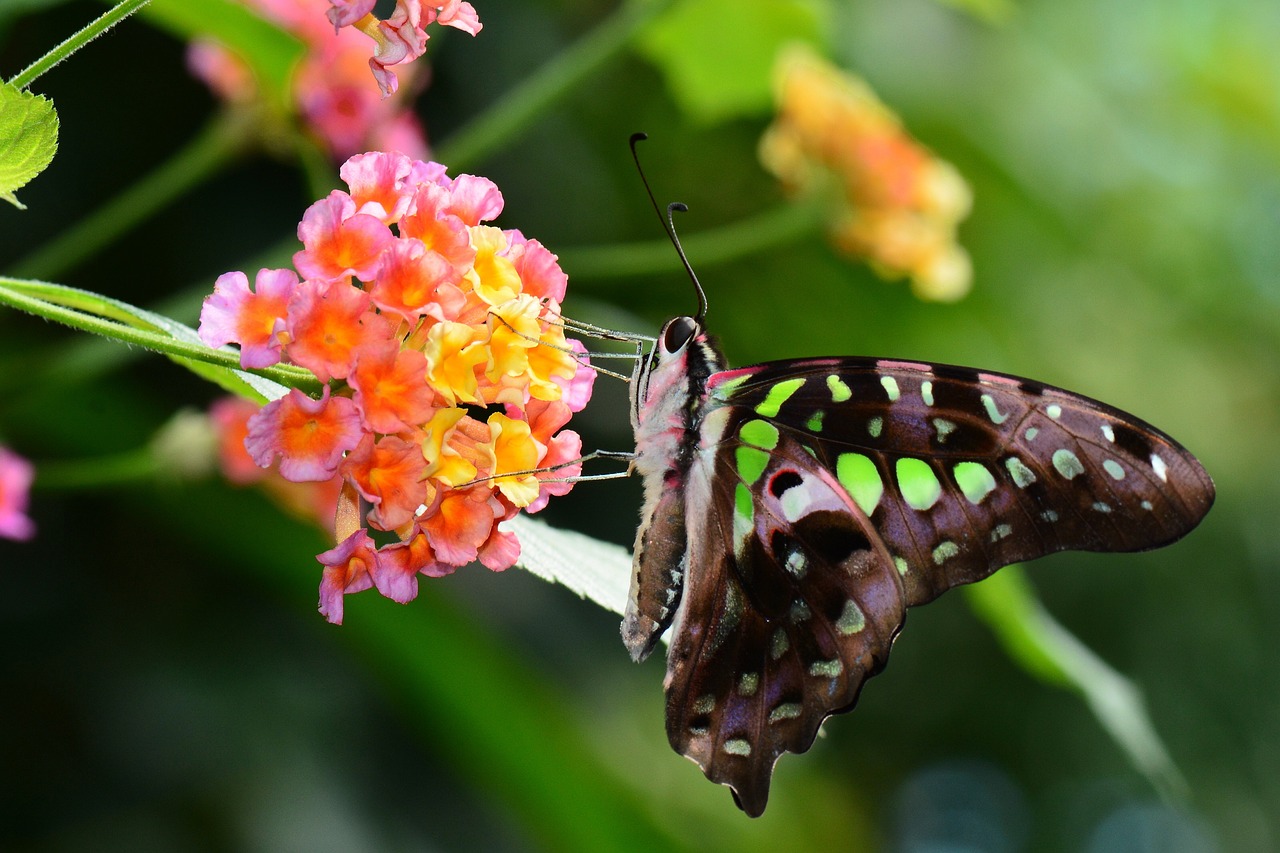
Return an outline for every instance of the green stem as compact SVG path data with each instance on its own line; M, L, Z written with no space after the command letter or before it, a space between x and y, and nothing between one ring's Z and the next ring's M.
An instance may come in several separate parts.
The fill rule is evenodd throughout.
M243 121L238 121L228 113L209 122L196 136L159 166L92 214L60 233L58 237L19 260L11 271L17 278L48 279L59 277L109 244L208 178L246 146L250 138L250 130Z
M437 151L437 159L454 170L471 167L510 141L573 89L592 78L607 62L627 48L635 36L653 19L668 8L675 0L630 0L596 28L511 89L495 104L450 137Z
M34 62L8 82L19 88L25 88L46 72L124 19L146 5L151 0L124 0L120 3L65 40Z
M75 329L101 335L123 343L136 345L170 356L241 371L238 354L228 350L216 350L199 343L182 340L169 334L139 327L133 324L146 324L124 306L92 293L56 285L0 277L0 303L46 319L62 323ZM302 388L317 388L316 378L310 372L293 366L279 365L270 368L248 371L289 387Z
M37 477L33 484L34 489L46 491L68 491L109 487L123 484L150 481L160 472L160 466L157 457L148 446L115 454L93 458L39 463Z
M824 208L821 204L800 202L769 209L729 225L692 235L682 240L683 247L699 268L725 263L791 243L820 231L824 222ZM678 260L669 241L660 239L646 242L566 248L558 253L563 267L574 277L597 279L665 273L677 266Z

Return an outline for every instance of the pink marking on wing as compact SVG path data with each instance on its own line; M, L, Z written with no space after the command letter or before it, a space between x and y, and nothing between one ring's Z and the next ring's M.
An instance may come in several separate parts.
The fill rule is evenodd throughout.
M1012 377L996 374L984 373L980 372L978 375L978 380L983 383L995 384L1015 388L1020 388L1022 382Z
M932 365L924 363L890 360L879 360L875 363L877 368L887 370L904 370L932 373Z

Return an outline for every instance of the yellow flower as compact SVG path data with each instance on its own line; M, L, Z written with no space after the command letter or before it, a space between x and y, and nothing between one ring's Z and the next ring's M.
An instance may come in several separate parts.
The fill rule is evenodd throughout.
M466 410L461 408L437 409L432 418L424 427L424 435L422 443L423 453L427 466L423 476L432 478L447 486L452 487L468 482L476 476L477 468L449 444L457 425L466 415Z
M529 424L523 421L513 419L499 413L493 413L488 420L491 437L491 450L493 458L492 475L501 478L494 481L498 489L517 507L526 507L537 498L540 485L538 478L532 474L515 477L505 477L501 475L535 469L546 449L533 438Z
M477 330L467 324L447 321L433 325L428 331L423 351L427 361L427 381L432 388L452 406L459 402L476 403L480 401L477 395L478 386L475 370L476 366L485 363L488 358L487 349Z
M506 255L500 254L508 248L508 239L500 229L490 226L474 226L469 229L472 246L476 249L474 268L465 275L471 283L473 291L488 305L499 305L516 297L522 291L522 282L514 264Z

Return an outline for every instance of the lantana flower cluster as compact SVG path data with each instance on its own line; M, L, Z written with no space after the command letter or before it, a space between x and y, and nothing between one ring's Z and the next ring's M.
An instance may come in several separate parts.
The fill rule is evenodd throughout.
M881 102L865 82L837 68L804 47L782 52L776 67L777 118L761 139L760 158L790 192L817 192L833 184L841 204L829 227L833 244L846 254L865 259L886 279L910 275L914 292L922 298L951 301L968 293L972 276L970 257L957 242L956 227L967 215L973 202L970 189L955 167L935 156L905 131L898 117Z
M382 21L355 6L364 4L332 4L326 12L324 0L240 0L247 8L301 40L306 50L292 76L293 104L302 123L320 140L334 158L340 160L366 149L398 150L417 157L426 157L427 145L422 125L412 111L412 99L425 85L429 75L425 64L407 64L422 54L428 39L424 26L433 22L458 28L475 35L481 27L474 9L466 3L426 10L416 3L400 3L390 19ZM254 104L261 96L246 64L218 42L198 39L189 46L187 66L223 100L238 105ZM406 83L402 90L391 65L397 66ZM372 58L369 37L374 39Z
M417 575L441 576L475 560L496 571L511 566L520 554L516 537L498 526L521 510L536 512L553 496L567 492L580 469L580 436L563 428L589 398L594 378L581 343L565 338L558 314L568 281L552 252L518 232L487 225L503 208L502 194L489 179L465 174L451 179L443 166L393 152L352 156L340 170L349 191L336 190L307 209L297 230L304 248L293 256L295 269L262 269L251 288L245 273L221 275L201 312L200 337L211 346L239 344L241 366L261 369L284 361L309 369L324 386L318 398L294 389L247 419L245 447L259 467L279 460L278 473L292 483L343 479L335 530L338 546L322 555L321 613L340 623L343 594L373 587L401 603L417 596Z

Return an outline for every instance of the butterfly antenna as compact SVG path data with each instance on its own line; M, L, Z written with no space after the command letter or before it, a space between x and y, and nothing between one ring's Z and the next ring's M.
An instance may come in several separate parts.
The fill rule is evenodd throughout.
M664 228L697 292L699 307L695 319L700 326L704 325L708 307L706 295L679 241L674 225L673 211L685 212L689 209L685 204L677 202L668 205L666 218L663 216L640 162L637 150L637 143L648 138L644 132L638 132L631 135L629 143L637 169L653 207L662 222Z

